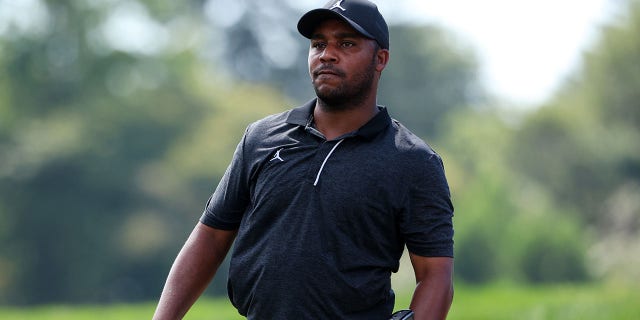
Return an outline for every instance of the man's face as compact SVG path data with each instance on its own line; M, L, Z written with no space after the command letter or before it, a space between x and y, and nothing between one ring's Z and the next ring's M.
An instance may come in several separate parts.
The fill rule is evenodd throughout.
M328 105L343 108L347 108L370 95L375 93L372 85L377 71L377 59L375 42L363 36L345 22L338 20L326 20L317 27L311 39L308 60L310 76L317 96Z

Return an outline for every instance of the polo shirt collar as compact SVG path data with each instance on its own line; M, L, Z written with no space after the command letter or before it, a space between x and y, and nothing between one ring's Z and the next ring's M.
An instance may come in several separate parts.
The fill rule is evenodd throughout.
M391 123L391 119L385 106L378 106L380 111L369 121L355 132L354 135L362 137L366 139L373 139L378 133L382 131ZM291 110L286 121L287 123L302 126L307 126L309 123L313 113L314 108L316 104L316 97L303 105Z

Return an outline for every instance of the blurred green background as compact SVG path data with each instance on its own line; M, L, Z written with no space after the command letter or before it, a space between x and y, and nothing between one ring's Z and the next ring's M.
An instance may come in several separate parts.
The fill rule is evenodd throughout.
M87 311L76 305L114 305L142 303L131 307L129 317L119 314L112 319L149 318L171 264L226 167L246 125L268 114L283 111L313 97L306 66L307 42L296 33L295 24L303 9L292 0L226 2L217 0L164 1L140 0L0 1L0 318L14 319L30 308L69 319L69 310ZM459 289L451 315L460 319L533 319L586 319L586 313L598 319L638 319L640 272L640 0L620 0L618 13L600 29L596 41L583 53L579 67L548 100L532 109L517 108L491 96L480 79L477 53L447 30L430 24L391 23L392 59L382 78L379 102L390 107L390 113L427 141L443 156L455 204L456 282ZM200 304L224 305L226 264L223 268ZM403 302L414 284L408 262L393 281ZM89 313L110 314L104 308ZM503 317L496 316L499 307L504 308Z

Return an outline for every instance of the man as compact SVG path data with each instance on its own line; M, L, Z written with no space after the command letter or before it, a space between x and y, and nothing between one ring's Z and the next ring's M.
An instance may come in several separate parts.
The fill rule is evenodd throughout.
M453 209L441 159L430 147L389 116L386 108L377 105L376 96L379 79L389 60L388 26L374 4L364 0L331 1L323 8L310 11L298 22L298 31L310 40L308 63L312 83L318 97L300 107L261 120L249 125L229 167L209 201L199 222L176 259L167 280L154 319L178 319L183 316L207 286L235 240L230 266L228 285L230 300L240 313L250 319L389 319L394 305L394 295L390 285L390 274L397 271L404 246L408 248L417 283L410 308L415 312L415 319L445 319L452 301L453 237L452 219Z

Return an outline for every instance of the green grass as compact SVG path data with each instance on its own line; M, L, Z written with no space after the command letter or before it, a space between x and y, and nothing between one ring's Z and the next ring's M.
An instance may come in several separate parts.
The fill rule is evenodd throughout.
M599 286L562 285L531 287L520 287L509 285L495 285L490 287L468 288L462 288L456 292L456 298L448 319L491 319L495 320L506 319L532 320L553 319L616 319L627 320L640 319L640 292L629 287Z
M616 319L625 320L640 319L640 291L629 287L598 285L554 285L534 287L528 287L505 284L496 284L491 286L475 287L457 286L453 305L448 320L516 319L521 320L556 319L569 320L573 319L588 320ZM28 308L20 308L0 307L0 319L15 320L82 320L86 319L107 320L150 319L155 307L155 301L151 303L96 306L43 306ZM204 298L196 303L185 319L190 320L229 320L242 319L225 298L215 299ZM410 298L410 292L398 293L397 309L405 308Z

